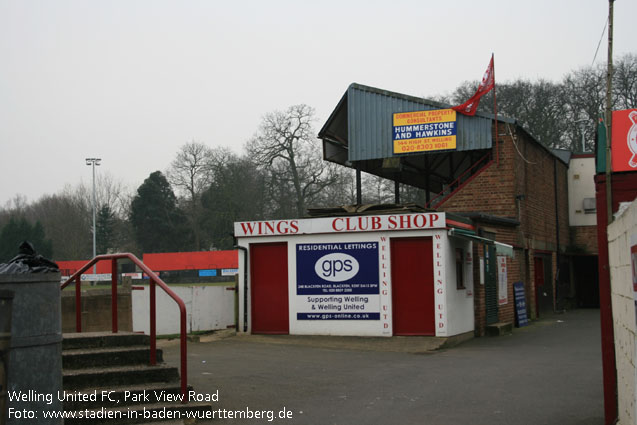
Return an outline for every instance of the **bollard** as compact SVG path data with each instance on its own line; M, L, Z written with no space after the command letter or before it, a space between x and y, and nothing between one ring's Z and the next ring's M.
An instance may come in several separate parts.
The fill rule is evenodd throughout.
M9 361L9 353L11 333L12 302L14 295L13 291L4 290L0 292L0 425L5 425L7 418L7 377Z
M58 400L58 392L62 392L62 366L61 347L62 341L61 324L60 273L33 273L31 274L8 274L0 275L0 291L13 291L10 349L7 371L7 391L13 394L27 394L20 401L7 397L7 412L14 413L13 417L8 413L6 425L33 423L52 425L63 425L63 418L43 418L43 411L62 411L62 402ZM37 415L35 421L31 415Z

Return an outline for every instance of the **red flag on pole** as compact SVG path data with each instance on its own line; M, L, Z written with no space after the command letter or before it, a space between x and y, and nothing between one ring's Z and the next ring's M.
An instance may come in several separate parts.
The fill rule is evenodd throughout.
M450 108L460 113L471 116L475 115L479 102L481 97L494 88L495 84L494 73L494 57L492 56L489 65L475 94L464 103L460 105Z

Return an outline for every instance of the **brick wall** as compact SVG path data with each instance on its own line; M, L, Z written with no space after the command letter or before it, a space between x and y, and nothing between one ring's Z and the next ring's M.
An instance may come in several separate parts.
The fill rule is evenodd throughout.
M496 234L496 240L514 246L515 258L507 258L508 303L499 307L499 321L514 322L513 283L519 281L525 282L529 317L536 318L533 259L536 254L550 255L552 266L552 279L557 273L557 248L556 229L559 222L559 246L562 253L569 244L569 229L567 183L567 166L546 149L533 140L526 132L512 125L499 123L500 146L499 163L494 162L440 206L440 210L451 212L480 212L495 216L516 219L521 223L516 227L478 222L478 225ZM484 287L476 284L476 334L484 333ZM557 179L557 202L558 220L556 224L555 187ZM476 248L476 259L482 256L481 248ZM478 273L475 281L480 282Z
M570 238L571 250L578 253L594 254L598 254L597 226L574 226L570 228Z
M82 292L81 299L82 321L82 332L103 332L112 330L111 290L101 289L90 289ZM130 285L118 288L117 304L118 310L118 327L119 331L133 332L132 319L132 301ZM75 290L63 290L61 299L62 319L62 332L76 332L75 294Z

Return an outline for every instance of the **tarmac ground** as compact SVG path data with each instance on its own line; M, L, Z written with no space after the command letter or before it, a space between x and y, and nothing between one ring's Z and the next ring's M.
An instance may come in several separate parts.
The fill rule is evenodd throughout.
M241 335L188 344L189 383L200 397L218 395L211 403L216 414L214 423L231 424L263 424L267 423L315 425L399 424L404 425L500 424L591 425L603 424L603 406L599 310L579 309L541 319L506 336L474 338L450 348L426 350L424 338L363 338ZM163 343L164 357L168 364L179 365L179 346L173 343Z

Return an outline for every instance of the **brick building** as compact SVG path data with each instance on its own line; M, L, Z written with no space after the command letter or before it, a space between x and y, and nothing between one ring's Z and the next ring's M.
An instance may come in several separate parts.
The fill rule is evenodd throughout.
M475 334L485 334L487 324L515 321L513 283L523 281L526 298L527 313L532 319L564 308L573 294L567 250L571 246L569 221L567 176L570 152L551 151L542 145L512 119L498 117L497 134L493 115L479 113L474 116L454 115L451 125L443 117L450 106L424 99L352 83L319 133L323 143L324 159L356 169L360 205L361 173L365 172L393 180L396 186L395 203L399 204L399 184L405 184L425 190L427 208L463 215L473 220L474 225L466 236L474 241L473 246L475 293ZM511 257L505 257L494 240L514 247ZM585 233L575 232L584 239Z
M460 213L473 219L484 235L514 247L514 258L507 258L507 303L497 304L497 322L514 322L513 282L524 282L529 316L533 318L552 312L556 309L558 292L568 290L568 262L565 254L569 241L569 225L567 187L567 176L568 164L561 155L557 155L539 143L522 128L510 120L500 119L498 129L499 158L472 176L439 202L432 205L439 210ZM489 309L488 304L489 298L484 286L478 285L476 289L476 333L483 334L488 321ZM475 244L475 258L485 257L483 245Z
M570 225L570 245L568 250L570 257L571 287L570 296L577 307L599 307L598 251L597 228L597 213L595 197L595 158L593 153L574 153L570 160L568 174L569 219Z

